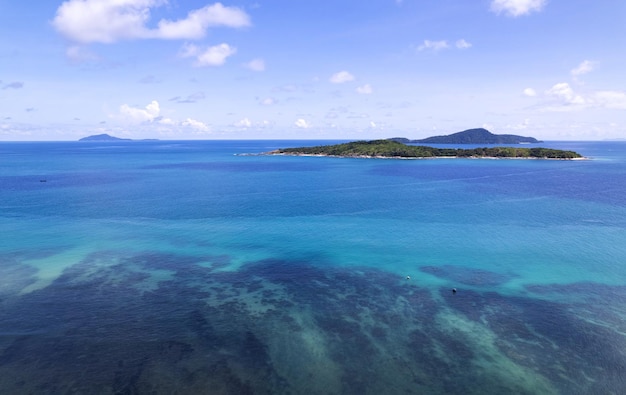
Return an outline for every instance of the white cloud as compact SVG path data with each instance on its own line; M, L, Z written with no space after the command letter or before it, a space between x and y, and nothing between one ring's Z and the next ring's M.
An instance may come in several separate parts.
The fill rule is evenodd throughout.
M175 21L161 20L158 24L158 29L150 31L154 38L175 39L197 39L205 37L208 28L217 26L238 27L250 26L250 21L248 15L237 7L226 7L219 3L206 6L200 9L189 12L186 19Z
M259 104L266 106L268 106L272 105L276 103L276 101L275 99L270 97L267 97L260 100L259 99Z
M264 71L265 69L265 63L263 59L253 59L253 60L245 64L245 67L253 71Z
M537 94L535 90L531 88L527 88L523 90L523 94L528 97L535 97Z
M126 104L120 105L120 112L122 116L131 121L138 122L151 122L159 116L160 112L160 107L158 101L153 101L144 108L132 107Z
M558 83L546 91L546 95L556 98L560 100L565 104L570 105L581 105L586 103L586 100L581 96L575 93L571 87L568 83Z
M168 118L162 118L158 121L160 124L167 125L175 125L175 123L172 119Z
M355 78L352 74L347 71L341 71L334 74L330 77L330 82L337 84L353 81Z
M423 44L418 47L418 51L429 50L438 51L440 50L449 48L449 46L446 40L437 41L425 40L424 40Z
M466 49L472 47L472 44L468 42L464 39L459 39L461 40L457 40L455 46L459 49Z
M509 16L516 17L526 15L535 12L541 11L547 2L547 0L493 0L491 4L491 10L497 14L504 13Z
M588 60L584 60L580 65L575 68L571 70L571 74L574 78L575 77L591 72L594 68L595 64L596 63Z
M305 128L303 129L310 128L311 125L305 120L303 119L299 119L294 123L296 127L301 128Z
M626 109L626 92L620 91L600 91L592 95L592 102L597 105L605 108L614 109Z
M186 119L186 120L182 122L182 126L186 126L199 131L206 132L210 131L210 129L207 125L200 121L189 118Z
M185 19L175 21L165 20L159 21L156 29L151 29L146 26L150 18L151 9L166 5L168 0L67 0L59 6L52 24L58 32L73 41L83 43L112 43L120 40L153 38L162 39L198 39L206 36L207 28L215 26L242 27L250 25L249 16L242 10L236 7L226 7L219 3L208 5L200 9L190 11Z
M220 66L224 64L227 58L235 54L237 49L225 43L203 49L193 44L185 44L180 54L182 58L192 57L197 58L193 65L197 67L216 66Z
M252 126L252 123L247 117L235 123L235 126L238 127L244 128L248 128Z
M373 90L370 84L365 84L365 85L357 87L356 90L357 93L362 94L372 94L373 92Z
M575 92L568 83L560 83L555 85L545 92L547 96L556 99L559 103L555 105L545 108L546 111L566 111L590 109L597 108L626 110L626 92L622 91L601 91L589 92L582 94Z

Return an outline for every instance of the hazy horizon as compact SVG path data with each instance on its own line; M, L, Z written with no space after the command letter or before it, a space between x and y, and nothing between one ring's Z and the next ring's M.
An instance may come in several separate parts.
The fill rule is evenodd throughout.
M591 3L583 1L511 0L420 2L412 0L377 0L365 3L348 0L328 2L229 2L157 0L126 0L118 3L101 0L59 0L42 3L6 3L0 16L0 54L3 66L0 72L0 141L71 141L90 135L105 133L124 138L173 140L234 139L370 139L403 136L414 139L447 134L474 127L484 127L495 134L515 134L556 141L598 141L626 138L626 55L618 49L626 47L626 3L616 0Z

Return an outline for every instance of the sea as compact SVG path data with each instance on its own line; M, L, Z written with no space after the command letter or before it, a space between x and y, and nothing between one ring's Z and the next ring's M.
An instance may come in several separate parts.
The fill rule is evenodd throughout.
M301 140L252 140L236 141L4 142L0 143L0 394L622 394L626 393L626 142L553 141L530 145L577 151L586 160L444 159L378 159L262 155L277 148L333 144L341 141Z

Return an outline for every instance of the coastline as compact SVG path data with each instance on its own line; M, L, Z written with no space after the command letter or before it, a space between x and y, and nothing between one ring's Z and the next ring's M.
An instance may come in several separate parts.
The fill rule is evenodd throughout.
M419 157L387 156L357 155L339 155L317 154L295 153L291 153L276 151L271 151L257 155L278 156L290 156L313 157L349 158L360 159L390 159L413 160L445 159L478 159L501 160L546 160L569 161L591 160L587 157L573 158L558 158L536 157L506 157L484 156L441 156ZM247 155L255 155L253 154L244 154Z

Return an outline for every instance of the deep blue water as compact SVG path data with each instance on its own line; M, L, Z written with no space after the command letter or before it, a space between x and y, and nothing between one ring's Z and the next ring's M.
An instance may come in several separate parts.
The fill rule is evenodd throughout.
M327 144L335 141L148 141L104 143L0 143L0 393L105 393L452 394L625 393L626 384L626 142L546 142L539 146L577 151L590 159L582 161L462 159L409 160L355 159L251 155L282 147Z

